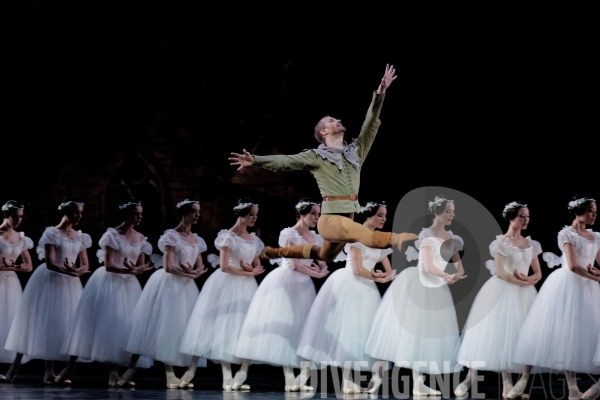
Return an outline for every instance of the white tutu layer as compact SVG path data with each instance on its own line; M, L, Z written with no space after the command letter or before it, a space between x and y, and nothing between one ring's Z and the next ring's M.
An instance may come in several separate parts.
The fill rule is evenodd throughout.
M565 266L550 274L544 283L522 326L513 357L513 362L527 364L551 369L558 373L566 369L574 372L583 373L600 374L600 367L593 363L594 351L600 329L600 314L596 311L600 302L600 287L597 282L578 276Z
M17 309L22 295L22 288L18 277L16 273L12 271L0 271L0 303L2 307L0 310L0 343L5 344ZM12 363L15 357L16 353L12 351L5 350L3 345L0 348L0 363ZM29 361L29 357L23 357L22 363Z
M296 353L300 333L315 298L316 292L312 280L307 276L297 272L285 266L281 266L269 273L261 283L252 300L238 338L238 342L234 353L238 358L262 361L274 365L300 368L301 359Z
M312 306L301 333L297 351L298 355L321 366L331 365L343 368L348 367L355 370L370 371L376 360L365 353L365 344L370 331L375 313L379 306L381 298L375 282L356 275L351 268L343 268L334 272L325 282L321 288Z
M436 287L425 287L420 279L417 267L409 267L400 273L387 290L375 315L370 333L366 345L365 352L375 358L394 362L397 366L413 369L432 374L451 373L455 371L459 339L458 323L451 293L447 285Z
M150 359L157 360L172 366L190 366L191 356L179 352L182 337L199 293L196 283L192 279L176 276L161 269L154 273L147 282L135 308L132 327L126 349L129 353L142 355ZM200 359L197 366L206 367L206 360Z
M236 275L225 273L218 269L206 281L199 296L191 316L181 344L180 351L187 354L196 355L216 362L223 361L240 365L243 361L235 355L239 335L251 302L258 286L254 277Z
M478 362L476 369L497 372L508 370L514 373L521 373L524 365L513 363L513 356L520 330L527 314L535 299L537 292L534 286L520 287L493 276L482 286L473 303L462 335L461 342L457 358L459 363L468 367L474 362Z
M62 345L82 293L82 285L80 279L48 270L44 262L34 271L27 284L17 310L6 342L5 349L25 354L32 358L38 358L46 360L68 361L69 355L61 351Z
M87 360L115 363L127 366L130 360L131 354L126 351L127 343L131 330L135 306L143 291L135 275L124 275L107 272L103 266L95 271L87 282L63 345L62 352L71 355L75 355ZM143 368L148 368L153 365L153 361L141 356L136 366Z

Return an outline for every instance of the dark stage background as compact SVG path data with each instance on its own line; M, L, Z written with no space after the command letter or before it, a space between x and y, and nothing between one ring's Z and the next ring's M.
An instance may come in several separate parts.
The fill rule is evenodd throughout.
M516 199L529 203L532 221L526 234L541 242L543 249L560 255L555 236L566 222L566 204L576 192L598 196L597 151L598 31L588 10L508 10L508 16L477 10L402 9L376 11L374 18L349 19L322 9L309 10L286 7L225 10L169 5L113 5L98 2L8 1L2 4L3 101L1 123L2 202L15 198L26 205L26 218L21 228L37 243L45 227L60 222L56 207L65 195L77 196L87 205L80 229L91 234L95 244L107 227L118 224L115 208L134 194L145 204L145 220L140 228L155 246L161 232L176 225L173 205L190 195L202 200L202 219L194 229L211 247L217 232L234 224L231 208L240 196L249 196L261 204L257 228L266 244L275 244L281 228L295 224L293 206L301 196L320 196L309 172L274 173L260 169L236 173L227 160L229 153L245 148L257 154L294 153L316 145L311 128L325 113L342 119L349 139L357 135L369 102L388 62L397 68L398 77L386 94L379 133L362 171L361 199L386 199L390 218L403 194L421 186L444 186L466 192L488 207L505 229L500 214L505 204ZM96 245L88 252L93 268L97 268ZM542 263L544 277L552 272ZM468 212L457 205L457 215ZM201 287L208 274L197 281Z

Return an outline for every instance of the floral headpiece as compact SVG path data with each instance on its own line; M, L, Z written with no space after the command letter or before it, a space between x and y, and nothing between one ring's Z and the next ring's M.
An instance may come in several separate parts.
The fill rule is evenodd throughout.
M121 210L125 209L131 205L140 206L142 205L141 202L137 201L138 202L128 202L124 204L118 206L119 210Z
M453 200L444 198L439 196L435 198L434 201L430 201L428 204L429 210L430 212L434 213L435 209L436 208L440 206L445 202L453 202Z
M21 209L25 208L23 206L19 207L12 204L7 203L3 205L1 209L3 211L9 211L10 209L14 209L19 210L17 209Z
M250 203L242 203L240 204L239 204L234 207L233 208L234 211L240 211L247 208L254 206L259 206L258 204Z
M588 201L596 201L595 199L591 198L584 197L584 198L577 199L568 203L568 209L578 208L584 203Z
M76 204L82 206L84 206L84 203L80 202L70 201L66 201L68 202L64 202L59 205L58 208L59 211L72 204Z
M361 208L360 213L363 213L367 211L371 211L373 207L387 207L384 200L380 203L372 202L368 202L365 206Z
M198 202L199 201L186 199L182 201L178 203L177 202L176 208L179 208L184 205L192 203L200 203Z
M502 212L502 215L505 219L508 212L509 211L514 209L517 208L527 207L527 204L523 204L515 201L512 202L507 204Z
M300 211L303 209L308 206L312 207L312 205L316 205L319 206L319 204L311 201L301 201L295 205L295 209L298 211Z

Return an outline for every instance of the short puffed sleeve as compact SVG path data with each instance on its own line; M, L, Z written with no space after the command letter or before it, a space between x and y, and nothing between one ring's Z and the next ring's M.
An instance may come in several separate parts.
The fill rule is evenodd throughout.
M427 237L423 239L422 239L419 244L419 251L424 247L436 247L437 243L438 245L438 240L434 237Z
M144 254L151 255L153 250L153 246L149 243L147 237L143 237L143 242L141 250Z
M535 257L536 257L543 252L542 251L541 245L539 242L532 239L528 236L526 239L531 247L532 247L532 256Z
M284 228L280 233L279 239L278 243L280 247L284 247L292 245L301 244L302 242L302 238L298 232L298 231L292 228Z
M489 250L492 257L493 257L497 254L502 255L500 256L508 257L509 255L509 251L507 247L505 242L506 238L502 235L498 235L494 241L489 245Z
M47 227L43 233L38 243L36 250L39 259L41 260L45 258L45 245L49 244L57 246L61 244L60 234L55 227Z
M208 248L206 242L200 237L196 234L194 234L194 235L196 241L196 245L198 248L199 253L205 252Z
M460 236L452 234L452 238L454 242L456 250L458 251L462 251L464 248L464 240Z
M378 258L378 262L381 262L387 257L393 253L393 249L391 248L385 248L387 249L382 249L382 251L379 260Z
M318 246L322 247L324 240L320 235L315 232L311 232L313 233L313 244L317 245Z
M594 237L597 242L600 242L600 233L598 232L592 232Z
M20 232L19 234L22 240L24 241L23 250L28 249L30 249L34 247L34 243L33 242L29 237L25 236L24 232Z
M219 231L214 243L215 247L220 251L223 247L228 248L233 251L236 247L236 235L232 232L228 230L224 229Z
M256 236L255 233L251 233L256 249L256 256L259 256L263 251L265 247L265 246L261 239Z
M158 249L164 253L166 246L176 247L181 239L179 234L173 229L167 229L159 239L158 244Z
M115 250L119 250L118 237L118 232L113 228L109 228L102 236L99 241L98 243L101 248L109 247Z
M351 248L351 247L355 247L356 248L363 254L366 252L367 248L368 247L359 242L354 242L356 243L349 243L345 245L344 250L345 253L350 254Z
M80 232L81 237L82 241L82 247L85 249L90 248L92 245L92 240L89 234L83 233Z
M429 229L425 228L423 228L419 234L417 239L415 242L415 247L416 249L420 249L421 243L423 240L427 238L432 236L432 235Z
M558 234L558 245L560 249L560 250L564 252L564 244L569 243L573 244L574 246L576 243L576 239L577 233L573 232L570 227L564 227Z

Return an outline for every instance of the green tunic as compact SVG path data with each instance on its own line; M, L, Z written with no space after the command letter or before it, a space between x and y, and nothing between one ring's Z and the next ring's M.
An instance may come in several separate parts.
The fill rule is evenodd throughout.
M307 169L312 173L316 180L322 196L347 196L359 193L360 179L360 171L374 140L381 122L379 116L385 95L374 93L372 100L358 138L352 144L346 145L343 149L333 149L322 145L317 149L306 150L298 154L292 155L281 155L255 156L252 166L259 167L275 171L291 171ZM358 201L346 200L336 200L334 201L323 201L321 210L322 214L337 214L359 212L360 206Z

